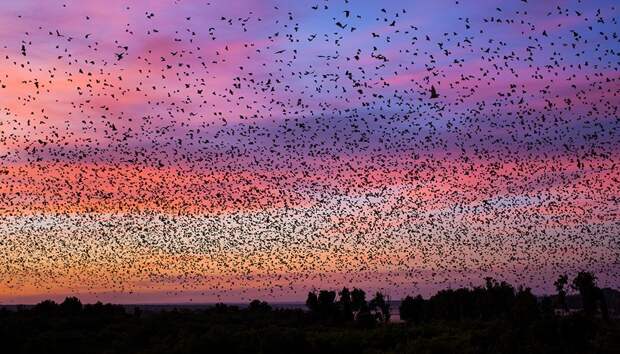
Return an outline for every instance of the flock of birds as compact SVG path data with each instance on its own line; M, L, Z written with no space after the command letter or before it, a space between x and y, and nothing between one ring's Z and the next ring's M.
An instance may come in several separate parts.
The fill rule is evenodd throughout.
M17 302L72 292L113 301L216 301L253 298L300 299L313 287L358 286L383 289L393 297L457 285L477 284L488 275L548 291L558 274L585 269L594 271L605 286L620 285L620 170L617 165L620 154L620 42L617 31L618 8L613 1L510 1L491 8L454 1L430 5L425 14L408 2L375 4L338 0L265 5L256 3L224 6L202 2L161 5L86 6L51 2L48 10L30 8L3 12L9 28L0 35L0 300Z

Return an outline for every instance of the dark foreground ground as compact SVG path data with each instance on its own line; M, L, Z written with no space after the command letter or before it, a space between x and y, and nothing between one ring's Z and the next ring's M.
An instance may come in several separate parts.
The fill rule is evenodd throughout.
M391 320L395 303L391 303L378 291L369 301L362 289L323 290L307 294L306 308L278 308L257 300L245 306L218 305L177 309L122 306L98 303L84 305L74 296L59 304L48 300L34 306L0 309L0 353L20 354L69 353L87 354L128 353L136 354L215 353L311 354L384 353L460 353L517 353L521 354L552 353L597 353L620 354L620 291L596 287L596 277L590 272L580 272L572 282L573 294L568 293L568 277L561 275L554 284L558 293L552 296L535 297L529 289L486 278L485 286L443 290L428 298L407 296L398 303L398 324Z
M433 320L419 324L407 323L345 322L335 319L321 318L310 312L299 310L275 310L259 306L242 309L235 307L219 306L204 310L190 310L143 313L128 313L122 306L104 305L88 305L80 309L39 307L20 311L1 311L0 316L0 339L3 353L274 353L556 353L620 353L620 327L616 319L605 321L599 318L576 314L568 316L542 316L524 321L513 319L473 320Z

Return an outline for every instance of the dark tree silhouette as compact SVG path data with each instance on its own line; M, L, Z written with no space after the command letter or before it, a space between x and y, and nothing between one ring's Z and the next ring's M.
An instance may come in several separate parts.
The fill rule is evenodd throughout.
M551 296L543 296L540 302L540 312L541 316L542 316L548 319L548 318L552 318L554 315L553 301Z
M324 317L333 318L337 316L337 308L335 300L336 298L336 291L320 290L318 297L318 305L319 311Z
M497 316L502 317L508 314L513 304L515 295L514 288L509 284L504 281L499 282L489 277L485 278L486 284L486 304L487 306L483 308L483 317L487 319L493 318Z
M353 312L352 305L351 294L348 288L344 287L339 293L339 305L341 309L342 315L344 321L353 321Z
M309 292L307 297L306 304L307 307L310 311L315 313L318 312L319 308L318 302L318 298L315 292Z
M81 301L76 297L67 297L60 305L59 307L61 312L66 315L75 315L79 314L82 310L83 307Z
M377 292L374 298L369 302L369 307L371 311L375 311L379 321L385 323L389 322L390 316L390 307L389 302L385 300L384 294Z
M563 311L567 311L568 309L566 302L566 298L567 292L566 287L568 283L568 276L566 275L562 275L554 282L554 286L556 290L558 298L558 304Z
M45 314L49 315L54 313L58 310L59 306L57 303L51 300L46 300L39 303L34 306L33 310L41 314Z
M472 289L465 288L441 290L428 300L424 300L419 296L415 298L408 297L403 300L400 310L402 319L410 323L418 323L425 321L438 319L443 320L458 321L468 319L476 319L489 320L510 317L515 301L515 290L511 285L505 282L498 282L488 277L485 282L485 287L476 287Z
M270 305L267 302L258 300L254 300L250 302L248 309L251 311L271 311L272 309Z
M598 288L598 296L600 303L600 308L602 317L605 321L609 321L609 310L607 302L607 300L604 293L602 289Z
M592 273L583 271L577 274L572 283L572 287L580 293L582 301L582 306L585 313L591 316L595 314L600 291L596 285L596 277Z
M400 318L407 323L420 324L424 319L425 304L425 300L419 295L414 298L409 296L402 300L399 309Z
M366 295L364 291L360 289L356 288L354 288L351 293L352 307L352 309L355 313L364 312L368 311L368 305L366 299Z
M515 323L519 325L528 325L538 319L540 313L536 297L532 294L530 288L519 288L515 298L514 304L512 308L512 318Z

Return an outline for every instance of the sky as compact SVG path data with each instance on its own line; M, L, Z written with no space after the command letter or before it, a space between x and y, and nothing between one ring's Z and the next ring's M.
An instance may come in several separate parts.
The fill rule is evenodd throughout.
M0 3L0 293L0 303L30 303L77 294L84 302L105 301L128 303L236 302L259 298L271 301L303 301L308 291L319 288L361 287L385 292L395 300L409 294L429 295L442 288L480 285L487 276L532 288L536 294L551 293L556 276L586 269L595 273L601 286L620 287L620 170L617 165L620 155L620 45L617 20L620 12L615 1L444 1L46 1L23 1Z

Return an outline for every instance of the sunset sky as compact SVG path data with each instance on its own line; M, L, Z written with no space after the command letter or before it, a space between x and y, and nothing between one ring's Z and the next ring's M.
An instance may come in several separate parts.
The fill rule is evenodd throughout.
M478 285L486 275L533 287L536 293L551 292L557 275L586 269L596 273L602 286L620 287L620 70L619 10L616 1L484 1L364 1L23 1L2 1L0 8L0 303L30 303L77 294L84 300L134 303L245 301L254 298L299 302L312 288L360 287L383 290L396 300L407 294L428 294L447 286ZM429 98L431 86L436 88L440 98Z

